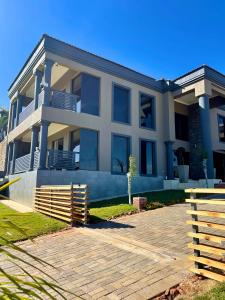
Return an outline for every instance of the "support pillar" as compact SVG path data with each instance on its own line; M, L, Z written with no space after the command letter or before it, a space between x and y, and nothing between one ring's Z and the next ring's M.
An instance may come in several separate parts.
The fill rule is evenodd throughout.
M39 148L40 150L39 165L39 169L46 169L47 150L48 138L48 130L49 122L45 121L41 121L40 128L40 144Z
M31 142L30 153L30 162L29 171L32 171L34 166L34 156L35 150L38 145L38 134L39 128L34 126L32 128Z
M18 147L19 140L14 140L13 144L12 155L12 174L14 174L15 170L15 162L17 157Z
M8 145L8 150L7 165L7 170L6 172L8 176L11 172L10 163L12 159L12 148L13 144L10 142Z
M50 99L51 95L51 75L52 67L54 63L54 61L47 59L46 58L44 65L43 83L44 92L43 103L44 106L49 106Z
M214 172L213 155L211 137L211 132L210 115L209 96L205 94L205 95L200 96L198 100L199 101L200 115L200 120L202 139L202 151L206 152L207 154L207 174L209 179L213 179L214 177Z
M23 97L22 95L18 95L16 103L16 117L15 115L16 121L16 126L18 126L19 122L19 114L21 113L22 109L22 105Z
M35 77L35 81L34 94L34 103L35 111L38 107L38 105L39 95L41 91L41 85L43 74L43 72L37 69L33 71L33 73Z
M165 142L166 150L166 158L167 174L167 179L169 180L173 180L174 178L173 161L173 143L175 142L171 141L167 141Z

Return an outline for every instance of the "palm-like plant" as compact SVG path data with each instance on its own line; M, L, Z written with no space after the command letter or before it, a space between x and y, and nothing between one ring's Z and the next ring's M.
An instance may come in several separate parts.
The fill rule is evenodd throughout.
M58 285L54 278L47 274L43 269L48 266L54 268L52 265L33 255L5 238L0 236L0 255L4 257L4 261L7 260L11 262L19 270L19 274L11 274L0 264L0 300L24 300L35 299L44 300L49 299L54 300L63 299L67 299L65 295L65 290ZM6 231L10 228L17 230L26 236L26 233L23 229L19 228L9 220L4 219L0 221L0 226L4 227ZM27 270L31 268L37 271L41 274L40 276L32 275L30 271Z

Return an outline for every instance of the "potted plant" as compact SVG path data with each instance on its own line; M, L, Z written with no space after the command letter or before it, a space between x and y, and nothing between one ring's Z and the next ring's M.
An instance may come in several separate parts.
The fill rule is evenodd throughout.
M207 166L208 158L208 154L204 149L202 152L202 163L203 169L205 176L206 182L206 186L208 189L208 181Z
M179 147L176 151L177 158L178 160L178 164L177 168L179 177L181 183L185 183L188 182L189 176L189 165L185 165L184 161L184 157L185 149L183 147Z

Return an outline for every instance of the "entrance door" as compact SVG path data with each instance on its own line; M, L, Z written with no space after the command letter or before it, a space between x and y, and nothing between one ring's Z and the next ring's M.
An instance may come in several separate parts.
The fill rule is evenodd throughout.
M216 168L216 178L218 179L222 179L223 182L225 182L225 154L217 152L215 152L213 153L214 161L214 168Z

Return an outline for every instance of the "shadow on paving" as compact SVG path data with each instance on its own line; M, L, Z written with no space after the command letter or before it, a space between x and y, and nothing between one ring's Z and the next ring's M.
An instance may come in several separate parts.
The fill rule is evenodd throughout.
M99 218L95 218L99 220L97 221L96 219L96 223L88 224L86 227L93 229L113 229L130 228L135 228L135 226L127 224L121 223L120 223L117 221L109 221L111 220L106 221Z

